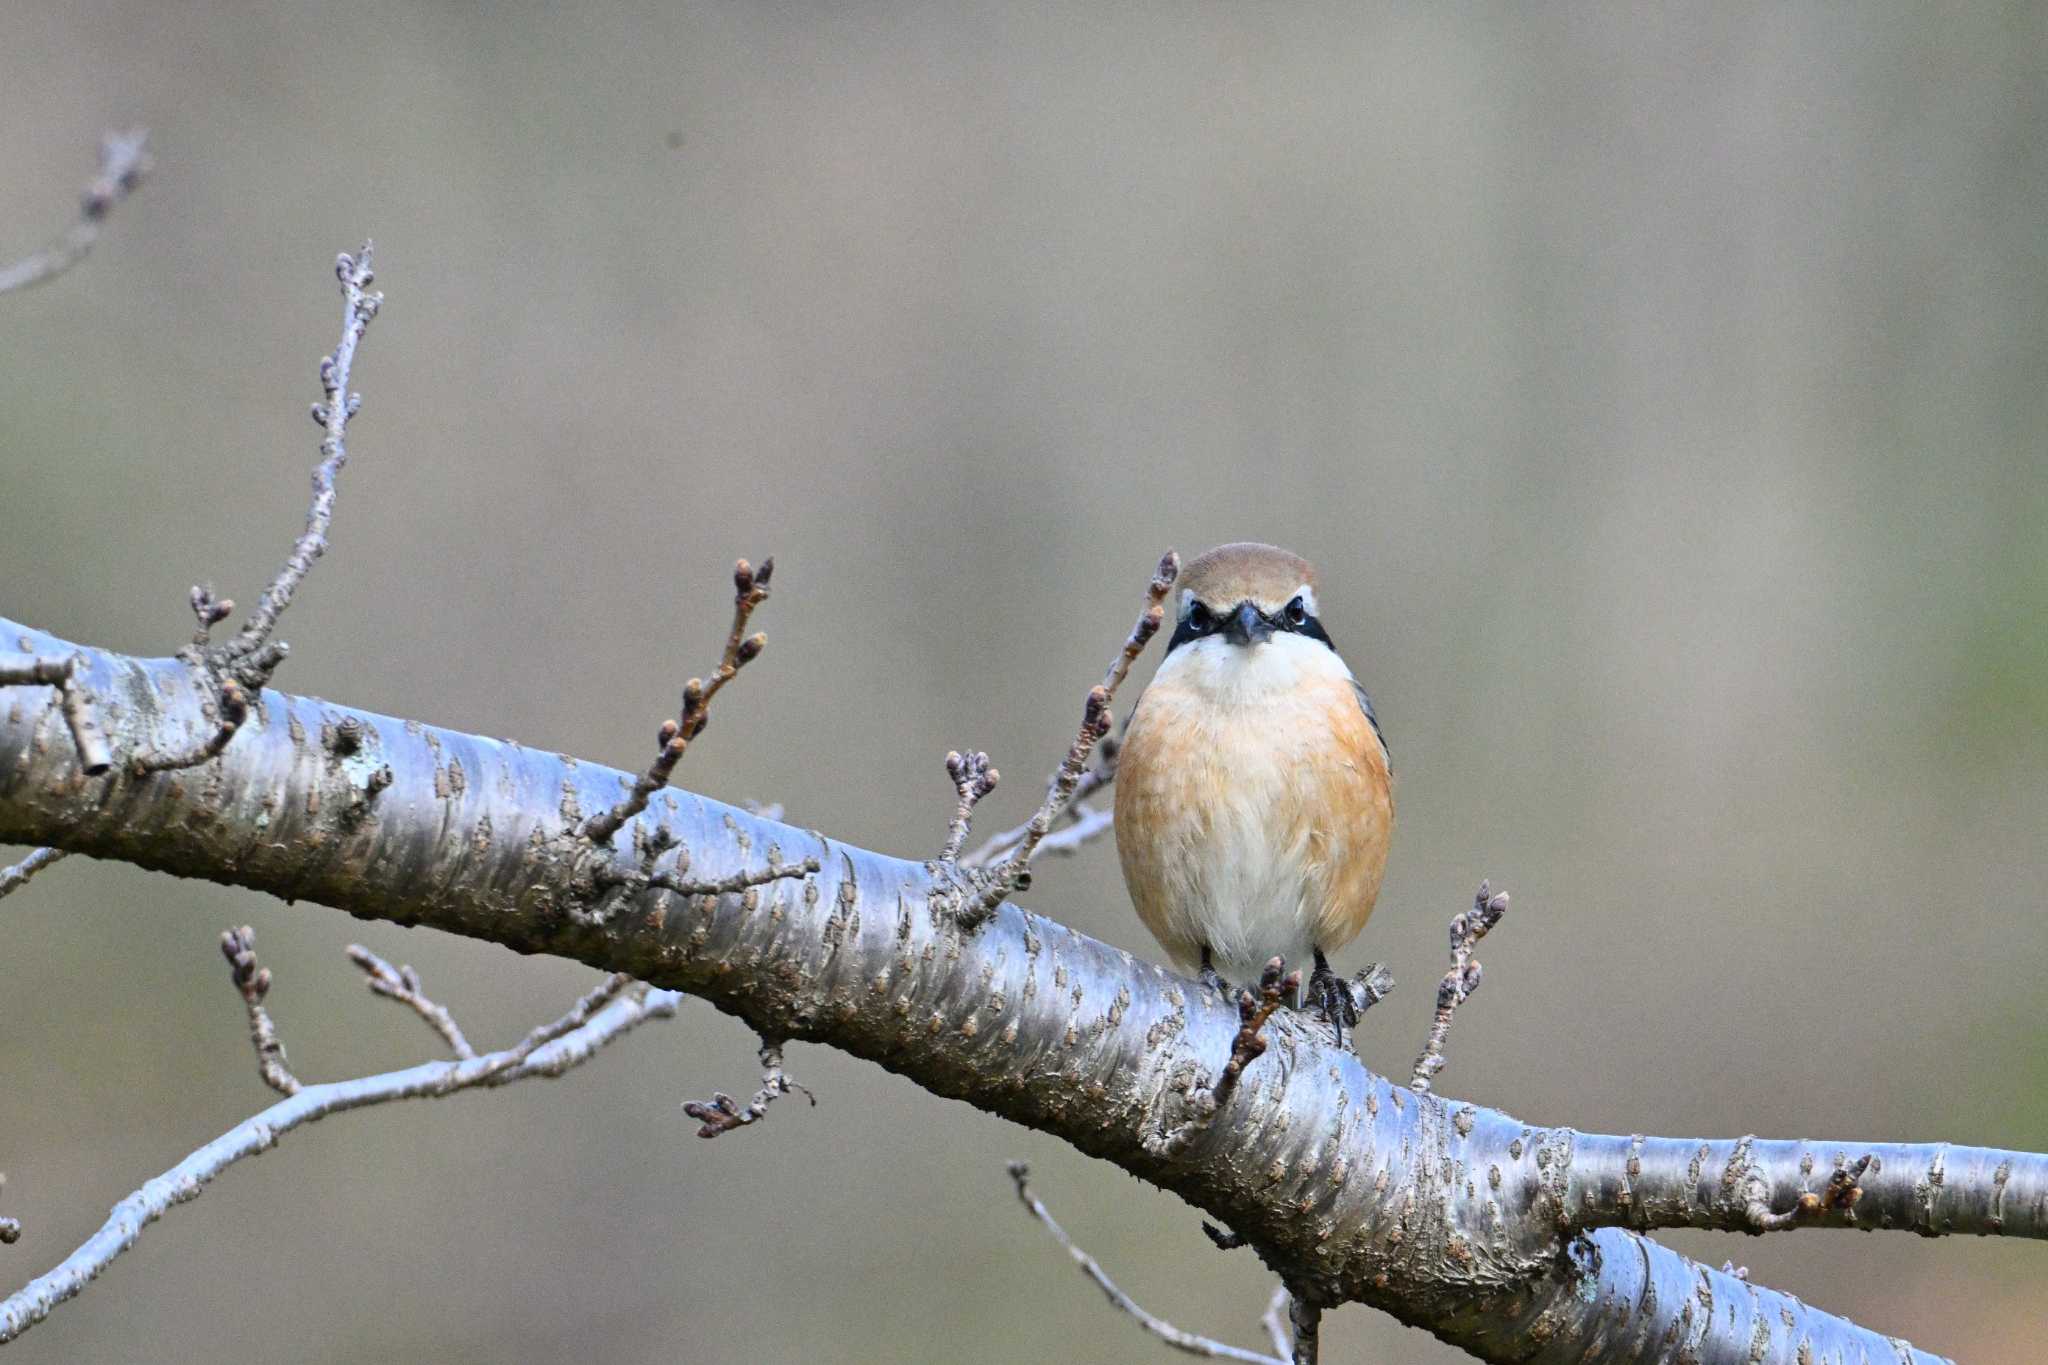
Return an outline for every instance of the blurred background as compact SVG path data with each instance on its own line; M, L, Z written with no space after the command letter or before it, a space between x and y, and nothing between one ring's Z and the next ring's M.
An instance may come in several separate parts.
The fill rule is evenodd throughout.
M896 854L936 850L950 804L941 755L984 746L1009 776L987 827L1026 813L1165 548L1270 538L1321 563L1327 624L1379 703L1399 773L1400 829L1378 917L1341 965L1387 959L1402 987L1361 1032L1368 1062L1404 1074L1424 1035L1447 922L1486 875L1515 895L1440 1088L1539 1121L1596 1130L2048 1145L2048 848L2048 93L2041 7L1002 5L77 4L15 8L0 57L0 255L12 259L64 227L105 126L148 124L157 168L81 269L0 304L0 610L86 643L163 654L187 636L190 583L252 602L301 525L317 436L304 414L340 319L331 260L372 234L387 305L366 343L333 543L287 620L282 688L636 766L683 678L714 660L734 556L777 555L770 648L678 777ZM751 1035L701 1005L556 1083L339 1116L232 1172L17 1347L20 1361L1164 1360L1016 1207L1002 1163L1028 1157L1053 1209L1139 1300L1182 1325L1251 1345L1269 1285L1251 1255L1215 1253L1189 1207L1069 1149L814 1046L789 1057L820 1103L709 1144L678 1103L756 1083ZM295 1067L323 1079L414 1062L432 1049L417 1020L368 996L340 951L352 939L417 966L481 1044L553 1016L595 978L578 966L83 860L57 867L0 914L0 1207L27 1225L0 1265L10 1287L60 1259L133 1187L266 1102L214 938L253 923ZM2048 1326L2048 1247L1812 1234L1669 1240L1878 1329L1972 1361L2031 1361ZM1032 907L1149 955L1106 844L1041 873ZM1464 1359L1364 1307L1325 1324L1329 1360Z

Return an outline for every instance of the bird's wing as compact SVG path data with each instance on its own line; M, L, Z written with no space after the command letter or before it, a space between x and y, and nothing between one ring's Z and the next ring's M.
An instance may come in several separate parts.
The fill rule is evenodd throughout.
M1391 757L1389 748L1369 695L1363 685L1353 679L1352 686L1358 702L1373 730L1382 750L1382 754L1391 773Z

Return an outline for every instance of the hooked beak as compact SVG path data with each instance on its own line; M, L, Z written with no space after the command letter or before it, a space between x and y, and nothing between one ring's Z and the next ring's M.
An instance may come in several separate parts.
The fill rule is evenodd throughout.
M1273 635L1273 627L1251 601L1241 602L1226 624L1224 635L1230 643L1238 645L1250 645L1265 641Z

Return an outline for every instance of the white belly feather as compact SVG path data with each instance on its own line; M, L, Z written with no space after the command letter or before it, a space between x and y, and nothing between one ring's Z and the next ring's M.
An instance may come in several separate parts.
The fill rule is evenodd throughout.
M1250 651L1207 639L1174 652L1142 699L1128 738L1118 782L1118 842L1138 913L1175 958L1192 967L1207 944L1214 967L1231 983L1252 983L1274 955L1308 974L1320 929L1327 940L1333 902L1354 888L1359 859L1372 859L1370 888L1355 920L1362 925L1384 856L1384 809L1376 806L1377 824L1331 802L1366 790L1356 735L1369 735L1351 692L1349 671L1332 650L1300 637L1283 635ZM1333 714L1343 720L1344 732L1333 732ZM1326 947L1348 941L1354 928Z

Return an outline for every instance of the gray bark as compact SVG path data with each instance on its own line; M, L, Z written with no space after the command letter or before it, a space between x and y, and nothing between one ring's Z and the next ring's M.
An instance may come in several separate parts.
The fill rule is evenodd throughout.
M956 913L973 895L940 866L883 856L678 790L665 790L603 847L582 839L580 826L631 790L633 775L511 743L266 690L224 754L187 772L85 776L52 688L0 690L0 840L41 844L575 959L701 997L775 1041L802 1038L867 1058L931 1090L1049 1133L1173 1191L1244 1236L1301 1301L1369 1303L1491 1361L1921 1361L1935 1358L1758 1285L1687 1260L1638 1234L1658 1227L1860 1226L2048 1237L2048 1157L1942 1145L1654 1139L1535 1127L1488 1108L1397 1086L1330 1045L1322 1026L1285 1010L1266 1027L1271 1045L1215 1113L1204 1101L1237 1032L1236 1012L1189 981L1009 903L971 930ZM178 748L215 730L213 689L189 663L92 651L0 618L0 646L46 656L82 655L76 673L118 755ZM653 868L685 881L722 879L810 857L818 873L723 894L689 895L616 878ZM1859 1202L1788 1215L1866 1154Z

